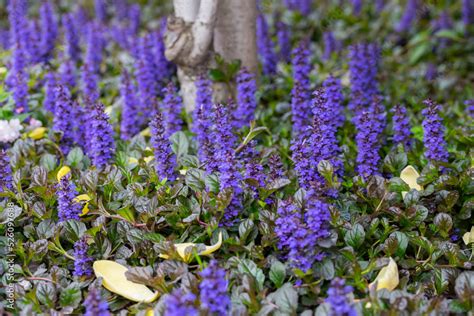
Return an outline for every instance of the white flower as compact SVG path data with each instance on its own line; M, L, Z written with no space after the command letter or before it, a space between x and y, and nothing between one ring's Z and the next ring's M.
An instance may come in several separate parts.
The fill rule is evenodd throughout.
M37 128L42 126L42 122L38 120L34 119L36 118L31 118L30 121L29 127L27 127L31 130L33 130Z
M20 122L19 119L13 119L9 121L4 120L0 120L0 142L12 142L16 140L16 139L20 137L20 132L23 128L23 127Z

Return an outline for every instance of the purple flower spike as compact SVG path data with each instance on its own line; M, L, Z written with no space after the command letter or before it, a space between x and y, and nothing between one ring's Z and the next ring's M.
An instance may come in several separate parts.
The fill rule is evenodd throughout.
M45 76L45 97L43 103L44 108L49 111L53 113L56 111L54 111L56 99L56 78L54 72L50 71Z
M79 220L79 216L81 212L81 205L73 200L78 194L78 193L74 184L70 179L70 175L66 175L61 178L57 186L58 209L58 216L60 221L65 221L73 219Z
M197 298L196 295L190 292L186 293L181 289L175 289L172 293L167 296L164 303L165 307L164 316L184 316L182 315L191 316L200 316L199 310L196 306L196 302Z
M353 288L350 286L346 286L344 279L336 278L331 281L331 285L328 291L328 296L326 301L330 306L332 311L331 315L344 316L357 316L357 312L350 302L347 296L353 292Z
M109 308L108 304L106 300L102 298L99 288L93 287L89 289L88 295L83 304L86 310L83 316L110 316Z
M352 5L353 9L352 11L354 16L360 16L360 15L362 11L363 5L363 1L361 0L352 0Z
M96 19L103 24L105 24L107 17L107 9L106 4L104 0L94 0L94 7Z
M379 174L379 170L380 158L379 151L381 147L380 136L381 133L379 125L374 123L377 121L376 113L370 111L366 111L361 113L359 122L357 127L356 142L358 150L356 161L357 163L357 170L360 175L364 177L368 176L377 175Z
M216 260L212 260L209 264L200 274L202 280L199 285L201 308L213 315L228 315L231 303L229 295L227 293L228 282L225 277L226 273L224 269L220 269Z
M262 65L263 70L263 74L268 76L276 73L277 60L272 40L271 40L268 28L267 22L263 14L259 14L257 18L257 42L258 50Z
M71 60L66 60L61 63L60 69L59 67L60 77L60 83L72 90L76 87L76 69L75 62Z
M157 71L155 61L155 56L153 52L153 34L148 34L140 39L139 46L139 59L137 60L136 71L136 75L138 86L140 106L141 109L144 113L156 110L152 108L156 101L157 87L158 87L156 79L157 75Z
M324 92L324 96L326 104L325 106L331 114L332 119L331 120L333 123L336 130L342 127L344 123L345 119L343 102L344 100L344 96L342 92L342 88L341 81L335 78L331 75L323 82Z
M121 139L127 140L139 133L141 128L144 124L145 120L144 113L139 112L138 99L135 93L136 90L128 72L125 69L122 74L120 93L122 101L122 108L121 131Z
M69 90L65 86L58 85L55 90L55 100L54 113L53 128L54 130L62 133L60 144L61 149L65 155L69 152L73 145L75 137L74 136L74 125L75 117L73 109L73 104L71 99Z
M336 52L339 52L341 48L341 44L334 36L333 32L329 31L323 33L324 48L323 59L326 60L330 59L332 54Z
M293 51L293 57L292 61L293 71L293 87L291 95L291 105L292 113L293 131L296 136L306 130L311 123L311 107L310 103L311 99L311 90L309 76L311 69L310 51L308 47L309 42L307 40L303 40Z
M169 140L167 136L166 138L163 116L159 111L150 122L151 144L154 150L155 160L155 168L160 180L166 178L170 181L174 181L176 178L174 170L176 166L176 159L171 149L171 145Z
M91 264L94 258L89 257L87 253L88 247L87 241L85 235L83 237L74 243L74 275L78 277L91 276L92 274Z
M291 60L291 40L290 27L282 21L278 21L276 24L278 44L279 50L279 59L284 62L288 64Z
M445 128L442 119L439 115L439 110L440 106L434 103L431 99L426 99L424 103L426 107L422 112L424 119L422 123L424 133L424 137L423 139L425 147L425 154L426 158L432 161L447 162L449 157L449 154L446 148L447 146L444 136Z
M54 15L54 11L52 5L49 1L44 1L40 8L41 35L41 41L40 46L41 50L41 54L43 61L48 61L52 56L54 52L55 43L58 35L58 27L56 19Z
M357 123L357 116L362 112L368 110L375 96L379 94L378 87L377 78L379 54L379 48L374 44L369 44L361 43L350 47L349 57L350 59L349 63L351 88L351 100L349 104L349 109L355 114L355 123Z
M80 55L79 36L76 27L74 23L74 17L72 13L67 14L63 15L62 22L64 30L64 35L66 48L66 52L69 58L75 61L79 61Z
M212 105L212 86L210 81L206 78L201 78L196 81L196 94L195 109L193 113L193 132L196 136L195 137L199 145L198 152L200 163L206 165L206 170L210 173L216 170L215 161L213 161L213 141L211 141L212 123L211 115L208 114L213 112Z
M419 0L408 0L404 9L403 15L402 15L401 19L395 29L398 33L409 31L415 21L416 21L417 17L417 12L419 9Z
M234 114L235 127L239 129L244 126L247 126L254 118L254 113L257 106L255 94L257 89L254 75L244 68L238 72L236 82L237 80L237 109Z
M166 130L165 136L167 139L176 132L180 131L182 126L183 122L181 118L181 113L183 106L181 97L179 96L175 85L171 81L163 90L164 98L162 102L161 106L164 116L165 132Z
M105 167L113 157L115 149L115 145L113 137L113 129L108 120L108 115L104 111L104 106L98 102L93 108L92 117L92 127L90 133L90 152L93 164L99 169L101 169Z
M407 114L406 108L400 105L396 105L392 110L393 114L393 142L395 145L400 144L404 145L405 150L409 148L411 141L411 134L410 127L409 118Z
M470 0L462 0L462 19L466 29L466 34L467 32L467 28L474 24L474 3Z
M8 152L4 149L0 149L0 192L4 192L4 189L13 190L12 173L10 162L10 159L8 155Z

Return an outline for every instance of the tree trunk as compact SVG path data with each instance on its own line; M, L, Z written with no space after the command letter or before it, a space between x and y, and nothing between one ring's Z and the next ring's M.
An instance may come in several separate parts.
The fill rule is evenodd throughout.
M219 54L228 62L240 58L243 66L256 74L257 68L256 30L256 17L257 13L256 0L174 0L175 15L169 18L165 35L166 55L167 59L177 64L182 96L187 111L193 111L196 92L195 82L200 75L206 74L209 68L213 66L215 52ZM228 86L217 83L214 86L214 102L225 101L229 95Z

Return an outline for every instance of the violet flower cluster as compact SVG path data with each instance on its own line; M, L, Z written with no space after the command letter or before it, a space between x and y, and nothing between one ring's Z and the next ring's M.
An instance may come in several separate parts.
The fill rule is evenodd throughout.
M291 94L291 105L293 128L294 135L297 135L305 131L311 122L311 107L310 103L311 95L309 75L311 68L310 51L308 47L309 43L307 40L303 40L293 51L292 65L293 69L293 86Z
M462 0L462 19L466 29L466 34L467 32L467 28L473 25L474 23L474 3L470 0Z
M73 103L70 97L70 93L68 89L62 85L58 85L55 90L55 103L54 107L53 130L57 131L62 133L60 144L61 149L64 154L68 154L73 145L75 137L74 124L76 117L73 106Z
M342 92L342 87L340 79L338 79L330 75L323 83L323 93L325 101L325 106L330 116L336 130L342 127L345 121L344 108L343 101L344 103L344 96Z
M406 149L410 148L411 140L411 135L409 119L406 108L398 104L392 109L393 115L392 119L393 123L393 143L396 145L401 144Z
M268 76L276 73L277 67L277 57L275 53L274 46L270 36L268 28L268 24L263 14L259 14L257 17L257 43L258 51L262 65L263 74Z
M377 45L373 44L360 43L350 47L349 58L350 77L351 87L351 100L349 104L349 109L355 114L355 122L357 125L357 117L364 111L368 110L375 96L379 94L377 79L379 52Z
M225 278L226 274L225 270L219 267L216 260L211 260L209 264L200 274L202 280L199 285L201 309L205 310L211 315L228 315L231 303L229 295L227 293L228 282Z
M278 50L279 56L278 54L279 60L280 60L288 64L291 60L291 38L290 27L282 21L278 21L276 24L277 36L278 44L279 52Z
M135 86L132 81L128 72L125 69L122 73L120 90L120 94L122 101L121 129L121 139L127 140L134 136L140 132L140 128L144 125L145 120L144 117L144 113L139 111L138 100L137 96L135 92Z
M332 54L340 51L341 49L341 43L334 36L333 32L331 31L327 31L323 33L324 48L323 57L322 55L323 60L327 60L330 59Z
M419 0L407 0L406 6L405 6L403 14L398 24L395 28L396 31L402 33L400 32L405 32L409 31L415 21L416 21L419 8L420 4L419 5Z
M360 16L360 15L362 11L363 5L363 1L361 0L351 0L352 4L352 11L354 16Z
M379 151L381 147L380 136L382 132L380 129L380 124L377 123L377 113L370 111L365 111L360 114L360 118L358 122L356 138L356 143L358 151L356 159L357 167L357 171L361 176L365 177L379 174L379 169L380 159Z
M70 179L70 175L67 175L62 177L57 185L57 189L56 193L58 201L58 213L59 221L65 221L73 219L79 220L79 216L81 212L81 205L74 200L78 193L74 184Z
M447 162L449 157L449 154L446 148L447 146L444 136L445 128L439 113L440 106L435 103L430 99L426 99L424 103L426 107L423 109L422 114L424 117L422 124L424 135L423 140L425 148L425 154L426 158L432 161Z
M67 59L62 62L59 69L60 77L60 83L70 89L74 89L76 86L76 66L75 62L71 59Z
M87 243L87 238L84 236L74 243L74 275L78 277L91 276L92 274L91 264L93 260L87 253L89 247Z
M212 124L212 119L210 113L212 113L212 84L210 80L204 77L200 77L196 82L196 93L195 108L193 114L193 125L192 130L198 143L198 155L200 163L205 165L208 172L212 172L216 170L216 166L212 158L214 152L213 147L214 142L211 140Z
M315 262L320 260L324 257L318 246L320 239L329 237L329 223L330 215L329 206L325 203L314 197L311 192L306 193L308 198L306 210L301 210L292 203L287 201L280 202L279 206L277 210L278 217L275 222L275 232L278 238L278 248L286 252L291 267L307 272Z
M164 98L161 104L161 108L163 112L164 119L165 133L165 137L168 139L173 134L181 130L183 123L181 116L181 112L183 107L182 100L178 93L176 86L171 82L163 89Z
M88 292L88 296L85 299L83 304L85 308L84 316L107 316L111 315L109 311L109 306L106 300L102 298L99 288L95 287L91 287Z
M78 31L74 22L74 17L72 13L68 13L63 15L62 19L62 23L64 31L65 46L65 50L69 58L74 61L78 61L80 57L80 41Z
M191 316L200 316L199 310L196 306L196 295L190 292L185 293L182 289L176 289L167 296L164 302L165 307L164 316L184 316L182 315Z
M332 311L331 315L338 316L358 316L357 312L350 302L348 297L353 291L353 287L345 285L345 281L340 278L335 278L331 283L330 287L328 290L328 296L326 301L330 306Z
M156 110L153 107L156 101L157 87L156 77L157 73L155 61L155 56L153 50L153 34L148 34L141 38L140 37L139 46L139 58L136 62L136 77L138 85L140 108L143 113L145 113Z
M1 191L2 193L5 188L9 190L13 189L12 176L12 172L10 163L10 159L6 150L4 149L0 149L0 193Z
M235 128L239 129L243 127L248 125L254 118L254 113L257 107L256 94L257 87L256 85L255 76L246 69L242 68L237 75L236 81L237 83L237 108L234 114L234 118Z
M212 135L212 139L216 144L214 157L213 161L219 173L220 190L232 190L233 196L230 204L227 208L224 214L224 225L231 225L242 209L241 201L242 189L240 185L242 178L240 171L241 166L239 161L236 159L236 155L234 150L236 141L236 137L233 133L231 118L230 107L220 104L215 105L213 118L215 125Z
M172 152L170 142L165 130L163 114L158 111L154 116L150 123L151 143L154 150L155 162L155 169L158 175L160 180L165 178L173 182L176 178L174 171L176 164L175 158Z
M44 1L41 6L39 11L40 15L41 38L40 47L42 61L46 62L51 58L54 52L55 43L58 36L58 27L56 19L54 15L54 11L52 5L49 1Z
M113 129L109 121L108 115L104 111L104 105L98 103L93 106L92 113L92 124L90 132L90 155L93 163L99 170L105 167L113 157L115 150L115 145L113 137Z
M56 86L57 84L55 75L53 71L49 71L45 76L45 84L44 86L45 90L44 94L45 96L43 102L43 107L47 110L53 113L55 112L56 94Z
M291 10L298 11L303 15L307 15L311 13L312 5L313 0L285 0L284 2L287 8Z

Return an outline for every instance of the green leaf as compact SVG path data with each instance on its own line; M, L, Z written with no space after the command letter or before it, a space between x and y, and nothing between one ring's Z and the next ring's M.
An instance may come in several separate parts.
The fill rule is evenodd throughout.
M195 191L201 191L205 189L205 173L203 170L199 169L191 168L193 169L189 169L186 173L185 180L187 186L188 186Z
M41 156L40 161L40 165L46 168L49 172L53 171L56 167L56 158L54 155L50 154L45 154Z
M60 303L61 307L72 307L73 309L78 307L80 302L81 302L82 297L80 288L78 284L74 282L70 284L65 288L60 291Z
M243 274L248 274L254 278L256 282L259 291L263 290L263 285L265 280L265 276L262 270L252 261L248 259L245 259L241 260L238 266L238 271Z
M77 241L78 240L83 236L87 229L85 224L82 222L75 220L72 220L74 219L63 222L63 225L65 229L69 239L73 241Z
M56 293L56 291L54 287L51 283L47 282L40 282L37 287L36 292L36 296L41 303L48 306L49 307L53 307L55 302L57 298Z
M271 266L270 270L269 275L270 280L274 283L277 288L281 287L286 277L286 268L284 264L279 261L274 261Z
M422 57L431 51L431 47L430 43L426 42L424 42L412 49L409 56L409 63L410 65L414 65L419 62L418 61L422 59Z
M212 81L217 82L225 82L226 78L224 72L218 69L210 69L209 72L209 76Z
M170 140L172 143L172 149L178 159L188 154L189 146L189 142L188 138L184 132L180 131L179 131L170 136Z
M279 307L278 312L274 315L296 315L298 304L298 294L293 287L291 283L285 283L282 287L277 290L272 296L272 301Z
M82 152L81 148L77 147L74 147L69 153L67 156L67 165L74 167L77 167L81 163L84 156L83 152Z
M346 244L354 248L359 248L357 247L361 246L364 241L365 237L365 232L363 227L359 224L355 224L352 229L348 231L344 237Z
M407 193L410 189L410 188L407 183L404 182L401 178L397 177L394 177L389 180L389 191L394 192L401 192L406 191Z

